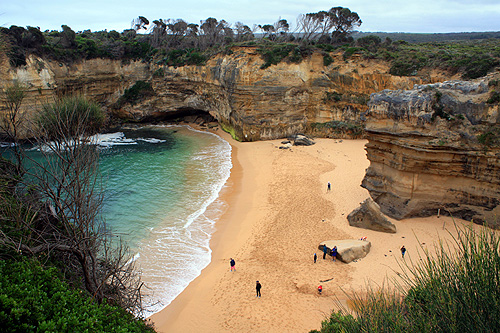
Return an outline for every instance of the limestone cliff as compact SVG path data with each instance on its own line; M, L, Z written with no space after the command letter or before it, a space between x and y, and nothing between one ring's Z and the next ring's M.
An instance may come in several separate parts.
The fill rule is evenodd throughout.
M22 68L12 68L3 62L0 85L4 87L14 80L19 80L29 87L28 97L24 104L29 109L56 96L70 92L83 94L102 103L110 114L128 120L139 121L151 121L157 119L167 119L186 111L195 110L209 113L238 138L245 141L279 138L300 132L321 137L338 137L344 135L328 122L334 121L358 125L360 117L367 109L366 103L370 94L385 89L411 89L414 84L438 82L447 79L446 74L440 73L417 77L399 77L388 74L388 65L383 62L353 56L345 61L341 54L331 54L335 61L324 67L322 54L316 53L305 59L299 64L282 63L261 69L263 62L255 47L234 48L231 55L220 54L211 59L203 66L172 67L136 62L125 64L118 61L96 59L83 61L72 65L49 61L32 56L28 58L28 65ZM125 90L139 80L151 82L155 93L135 103L123 104L116 108L116 102Z
M357 57L345 61L340 54L334 55L334 62L328 66L323 66L323 56L317 52L299 64L281 63L264 69L260 68L263 62L254 48L236 48L231 55L220 55L208 61L205 66L165 67L161 70L164 76L153 78L154 88L158 93L158 98L149 100L141 106L142 113L165 113L184 108L191 108L207 111L220 122L231 129L236 137L244 141L261 140L279 138L300 132L324 137L340 135L327 127L313 126L334 121L356 123L367 108L366 104L369 94L384 89L408 89L417 83L435 82L445 79L444 74L425 77L399 77L388 74L389 67L383 62L365 60Z
M495 82L491 77L481 81L471 82L453 81L428 85L416 85L413 90L384 91L372 95L366 117L366 134L369 141L366 147L367 154L370 164L362 183L386 215L398 219L410 217L436 215L439 208L444 213L450 213L454 216L480 223L485 222L496 227L500 226L500 221L497 217L500 212L500 147L496 144L488 144L484 138L500 134L500 117L498 104L485 103L490 96L488 81Z
M0 57L0 91L17 81L26 87L26 96L22 105L22 111L29 114L38 109L42 104L53 102L56 97L68 94L82 94L100 103L106 109L122 95L124 90L139 80L146 80L150 78L149 65L139 62L133 62L126 64L116 61L101 59L86 60L73 64L66 64L39 58L32 55L27 58L27 66L16 68L9 66L7 57ZM0 95L0 111L5 107L4 95Z

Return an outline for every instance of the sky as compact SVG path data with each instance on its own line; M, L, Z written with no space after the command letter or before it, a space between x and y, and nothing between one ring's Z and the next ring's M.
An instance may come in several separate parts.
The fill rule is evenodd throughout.
M339 0L335 1L315 0L215 0L209 1L197 0L147 0L122 0L118 1L74 0L23 0L11 1L3 0L0 9L0 26L9 28L11 25L40 27L41 31L50 30L61 30L61 25L67 25L77 32L89 29L93 31L114 30L121 32L131 28L132 19L143 16L152 21L158 19L183 19L189 23L197 23L211 17L231 23L241 22L252 28L254 24L271 24L280 19L286 19L293 28L299 15L328 9L339 6L348 8L359 15L363 23L357 30L365 32L399 32L432 33L488 31L500 31L500 0Z

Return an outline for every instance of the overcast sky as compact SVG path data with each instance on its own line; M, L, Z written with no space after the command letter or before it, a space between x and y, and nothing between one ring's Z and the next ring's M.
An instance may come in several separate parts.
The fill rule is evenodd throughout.
M232 24L239 21L251 27L255 24L264 24L273 23L281 17L295 27L296 18L301 14L326 10L338 6L346 7L358 14L363 22L359 30L366 32L415 32L426 33L449 32L500 31L500 0L339 0L335 1L315 0L214 0L210 1L180 0L136 0L106 1L88 0L84 1L54 0L3 0L0 9L0 26L7 27L13 25L24 26L37 26L44 30L61 30L61 24L69 25L75 32L89 29L93 31L108 30L116 30L120 32L131 27L131 21L138 16L144 16L151 21L158 19L183 19L189 23L196 23L209 17L214 17L219 20L223 19Z

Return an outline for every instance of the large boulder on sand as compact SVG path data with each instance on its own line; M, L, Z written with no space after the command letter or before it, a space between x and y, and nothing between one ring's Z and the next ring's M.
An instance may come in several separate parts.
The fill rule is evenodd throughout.
M363 258L369 253L372 244L368 241L360 240L329 240L323 242L319 245L320 255L321 256L323 252L323 247L326 246L327 248L327 252L331 257L331 249L335 246L337 246L337 258L341 261L345 263L349 263L355 260Z
M288 138L293 141L293 145L296 146L309 146L315 144L315 143L313 140L302 134L296 134Z
M396 233L396 226L390 222L380 210L380 206L369 197L369 198L362 202L360 206L350 213L347 218L351 226L389 233Z

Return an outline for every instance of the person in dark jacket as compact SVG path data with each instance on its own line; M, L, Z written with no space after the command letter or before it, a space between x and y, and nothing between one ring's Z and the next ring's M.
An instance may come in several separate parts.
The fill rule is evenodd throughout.
M261 296L261 289L262 287L260 282L258 281L256 281L256 293L258 294L255 296L260 298Z
M236 270L235 267L235 260L232 258L230 258L230 263L231 269L229 270L233 271L233 270L235 271Z
M328 249L325 243L323 246L323 259L326 259L326 256Z
M338 247L334 246L331 251L332 259L334 261L336 261L337 253L337 248Z

